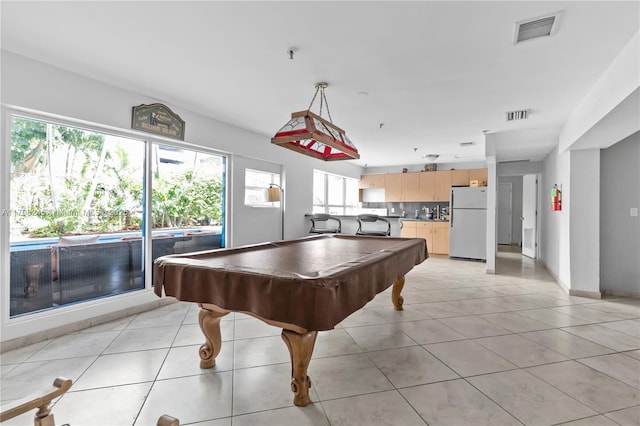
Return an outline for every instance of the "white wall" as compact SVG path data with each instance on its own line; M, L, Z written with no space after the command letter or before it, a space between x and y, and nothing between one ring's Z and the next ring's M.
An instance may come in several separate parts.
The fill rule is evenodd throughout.
M640 127L639 95L640 79L640 30L629 41L616 58L572 112L562 127L559 138L560 152L572 149L605 148L636 132Z
M3 107L3 119L7 116L6 107L43 114L47 117L68 119L80 124L115 130L139 138L171 143L177 142L130 130L132 106L157 102L164 103L186 122L184 146L201 147L223 153L238 154L237 165L235 156L230 156L227 216L229 224L227 238L233 245L280 238L279 213L271 209L254 209L249 212L244 206L244 189L239 177L244 175L244 166L283 169L286 194L286 215L285 238L307 235L308 227L303 216L312 210L312 181L314 168L357 179L362 173L362 168L350 162L324 162L270 144L270 135L262 135L233 126L182 108L169 100L154 98L152 93L145 94L135 93L2 50L1 54L2 72L0 85L2 89L0 101ZM3 217L0 238L0 287L1 293L0 314L2 323L1 340L5 341L33 333L64 326L93 316L104 315L159 300L150 290L58 309L42 315L31 315L26 318L8 320L8 239L6 235L9 217ZM7 169L0 168L3 173L1 209L9 208ZM9 133L3 125L2 140L3 153L7 152ZM282 123L274 123L274 131L288 119L289 112L283 112Z
M230 242L227 246L239 246L268 241L281 240L281 209L269 207L253 207L244 205L244 192L240 190L245 187L245 169L252 169L279 174L283 171L280 164L272 163L256 159L249 158L234 154L229 174L231 178L230 187L235 189L232 196L239 197L231 202L234 207L233 214L229 215L229 226ZM252 232L245 232L247 224L251 224L250 228Z
M544 159L542 170L541 236L540 255L547 268L562 285L573 292L581 292L595 296L599 296L600 234L600 165L599 149L609 147L624 138L640 130L640 36L637 32L572 112L561 128L558 146ZM549 191L554 184L562 185L563 195L563 206L560 212L551 211Z
M498 176L522 176L528 174L537 174L542 172L543 162L541 161L537 161L535 162L518 162L498 163L497 170Z
M608 148L601 151L600 178L600 288L604 293L640 297L640 217L630 215L630 208L640 208L640 131Z
M541 228L539 246L540 259L557 281L568 290L571 284L570 265L570 245L569 212L571 207L570 162L570 153L559 154L557 146L548 154L543 163L541 179L539 183L542 194L539 207L539 213ZM562 185L563 197L562 211L551 211L550 191L554 184Z
M599 271L600 261L600 153L600 149L570 150L571 208L569 212L570 220L570 248L571 282L570 287L572 293L589 295L595 297L600 297Z

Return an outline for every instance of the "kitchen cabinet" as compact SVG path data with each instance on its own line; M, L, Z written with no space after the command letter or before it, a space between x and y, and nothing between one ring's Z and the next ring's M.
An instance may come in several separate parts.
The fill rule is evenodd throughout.
M403 226L400 233L401 237L412 238L425 238L427 245L428 254L435 254L448 255L449 249L449 222L411 221L402 221Z
M417 202L424 201L424 197L420 190L420 173L415 172L411 173L401 173L401 184L402 188L401 193L401 201L408 201Z
M488 176L488 172L486 168L482 168L484 169L470 169L469 172L469 181L478 180L485 181L483 182L488 182L487 178Z
M359 189L384 188L385 186L385 174L371 174L369 175L362 175L359 182Z
M414 221L402 221L402 227L400 231L400 236L404 238L415 238L416 236L416 222Z
M488 173L486 167L481 169L471 169L451 170L451 182L450 186L469 186L472 180L481 180L487 182Z
M451 170L451 186L469 186L470 181L469 176L469 169L463 169L461 170Z
M420 172L419 188L420 186L420 196L422 197L419 201L449 201L449 193L451 185L451 175L449 170L444 171L426 172Z
M384 202L449 202L451 186L469 186L471 180L480 180L487 181L487 168L478 169L444 170L440 171L424 172L395 173L362 175L359 184L359 189L384 189ZM360 201L364 201L361 193Z
M423 199L419 201L434 201L435 194L436 178L435 172L421 172L419 179L419 186L420 194L422 194Z
M385 174L385 182L384 186L385 190L385 202L398 202L402 201L402 173L395 173L393 174Z
M437 171L431 173L435 173L434 201L449 201L449 196L451 185L451 173L450 169L445 171Z
M432 225L432 242L433 244L432 253L437 254L449 254L449 222L433 222Z

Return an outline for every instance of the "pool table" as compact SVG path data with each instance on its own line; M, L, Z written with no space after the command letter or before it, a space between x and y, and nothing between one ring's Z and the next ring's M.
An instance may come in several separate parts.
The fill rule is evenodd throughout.
M178 300L198 303L200 307L199 323L206 340L200 349L200 368L212 368L221 347L220 318L231 312L243 312L282 329L282 337L290 352L292 367L291 389L294 393L294 405L305 406L310 402L308 391L311 385L307 371L318 331L330 330L348 316L361 308L378 294L393 285L391 298L396 310L402 310L403 299L401 295L405 274L428 257L426 242L423 238L399 238L334 234L330 235L317 235L291 240L265 243L241 247L165 256L157 259L154 264L154 282L156 295L174 296Z

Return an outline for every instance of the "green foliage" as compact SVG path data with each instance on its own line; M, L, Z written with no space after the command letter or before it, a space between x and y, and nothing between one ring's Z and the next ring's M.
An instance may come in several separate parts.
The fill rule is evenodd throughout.
M194 172L190 170L176 176L171 176L169 180L155 175L152 200L153 210L153 227L156 228L220 224L222 215L221 204L222 185L218 178L202 179L194 179Z
M15 166L21 172L30 167L32 168L43 164L46 160L46 123L28 120L17 117L13 119L11 129L11 158L12 170Z
M80 129L14 117L11 130L11 209L30 212L24 217L12 217L11 226L33 237L43 237L82 233L100 233L142 229L143 151L141 142L124 140ZM221 224L221 207L222 185L219 177L196 176L196 162L194 158L194 169L160 176L156 171L153 182L152 215L154 228L212 225ZM89 211L82 210L89 206Z

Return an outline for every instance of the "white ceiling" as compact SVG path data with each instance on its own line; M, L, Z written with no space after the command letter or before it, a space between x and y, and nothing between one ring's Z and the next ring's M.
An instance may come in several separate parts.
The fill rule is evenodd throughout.
M283 2L168 2L164 1L58 2L1 1L1 47L169 103L179 115L182 107L265 135L265 143L289 118L291 112L307 109L318 81L328 81L327 96L334 123L343 128L362 154L358 164L369 167L424 164L421 154L438 153L440 163L483 160L485 131L496 134L497 161L540 160L556 145L560 126L640 26L640 1L630 1L398 2L388 1L315 2L311 1ZM556 34L513 45L514 22L562 11ZM506 122L505 111L530 108L529 120ZM461 148L459 142L476 142L473 147ZM289 60L288 49L295 47L294 60Z

